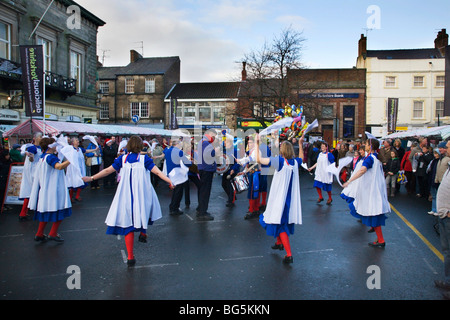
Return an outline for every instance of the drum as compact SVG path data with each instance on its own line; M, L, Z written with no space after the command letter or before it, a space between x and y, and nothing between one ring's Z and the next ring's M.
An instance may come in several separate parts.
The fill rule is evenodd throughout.
M233 179L231 183L235 192L237 193L241 193L248 190L249 186L249 181L247 175L243 174L244 175L236 175Z
M219 157L216 158L217 168L216 166L216 171L218 174L222 174L228 171L230 167L230 162L231 164L229 157L226 155L224 154Z

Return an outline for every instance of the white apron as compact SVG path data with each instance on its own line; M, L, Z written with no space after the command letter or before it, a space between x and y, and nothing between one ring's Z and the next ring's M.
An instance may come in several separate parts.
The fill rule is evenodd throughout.
M291 177L292 179L291 200L289 214L289 224L302 224L302 215L300 191L300 186L297 161L294 161L294 165L292 166L285 162L282 169L278 172L276 169L273 177L267 204L266 210L263 215L263 219L266 224L280 224L285 205Z
M126 156L122 157L121 179L118 185L117 190L110 208L105 222L108 226L126 228L133 226L137 229L142 228L147 229L149 221L156 221L162 217L160 204L155 191L151 183L150 172L144 167L145 155L139 155L139 161L132 163L125 162Z
M37 165L42 154L41 148L37 148L37 152L34 156L34 161L30 161L28 156L26 156L22 177L22 180L20 190L19 199L25 199L30 197L31 189L33 184L35 172L36 172Z
M354 199L356 196L357 191L360 185L360 183L362 179L360 178L351 182L347 187L343 189L341 193L348 197L350 197ZM362 159L357 162L357 163L351 176L355 175L362 167L363 161Z
M321 152L318 157L317 162L317 166L315 172L315 176L314 180L327 184L332 184L333 182L333 174L328 172L327 169L328 165L330 165L330 163L328 159L328 153L323 153Z
M387 197L387 192L382 164L374 155L370 155L374 160L372 168L367 170L365 174L355 181L360 180L359 185L356 192L354 204L357 213L363 216L374 216L391 212L389 201Z
M71 201L66 183L64 170L58 170L49 165L46 161L47 155L43 158L40 158L36 167L35 176L31 190L28 208L42 213L49 212L55 212L69 208L71 208Z
M74 161L70 163L66 170L67 188L78 188L84 186L85 184L82 179L82 177L86 176L86 167L83 153L79 147L78 150L74 149L75 153L76 153L73 157Z

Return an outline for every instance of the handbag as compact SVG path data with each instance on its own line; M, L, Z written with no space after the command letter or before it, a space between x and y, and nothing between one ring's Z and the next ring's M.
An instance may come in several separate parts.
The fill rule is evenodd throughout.
M92 166L92 157L86 157L85 164L86 162L86 166L90 166L88 167Z

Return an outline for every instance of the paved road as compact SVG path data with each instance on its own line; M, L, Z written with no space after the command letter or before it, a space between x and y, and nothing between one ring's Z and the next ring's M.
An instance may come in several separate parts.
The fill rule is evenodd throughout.
M18 208L0 215L0 297L4 300L29 299L93 299L222 300L327 300L331 299L348 300L396 299L405 300L442 300L441 292L434 286L433 280L443 278L443 263L440 253L439 237L433 229L434 219L427 214L430 205L427 201L407 195L403 190L391 203L403 219L395 212L391 213L384 229L386 249L370 248L367 244L376 235L367 233L368 229L350 215L346 204L339 196L341 188L335 184L333 192L334 200L331 206L315 203L317 195L312 186L312 176L302 172L301 183L303 223L290 239L295 263L288 265L282 263L284 252L271 250L274 239L266 235L257 220L243 220L248 203L244 194L238 195L237 206L231 209L225 206L226 197L221 188L219 177L215 177L209 210L215 217L215 221L201 222L195 221L196 191L193 185L191 191L191 208L180 207L186 213L176 217L167 215L170 192L164 185L156 188L163 210L163 218L149 228L149 243L135 242L136 267L128 269L124 260L125 246L123 239L105 234L105 218L114 193L113 190L83 190L83 202L73 204L73 215L61 223L60 232L65 239L63 245L54 242L36 243L33 239L38 223L34 221L18 222ZM69 266L77 266L81 274L75 274L67 271ZM68 290L68 284L80 284L81 288ZM368 289L368 283L379 287Z

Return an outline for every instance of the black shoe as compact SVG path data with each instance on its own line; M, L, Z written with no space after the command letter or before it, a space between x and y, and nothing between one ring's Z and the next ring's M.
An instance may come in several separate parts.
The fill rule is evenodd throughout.
M317 203L319 203L325 200L323 198L319 198L317 201Z
M450 290L450 283L444 282L446 281L439 280L435 280L434 282L436 287L441 288L439 289L443 289Z
M170 215L181 215L184 213L178 209L179 210L172 211L171 210Z
M376 231L375 230L372 226L368 231L368 233L372 233Z
M48 240L50 240L62 243L63 241L64 243L64 240L58 233L56 237L50 236L48 236Z
M41 236L35 236L34 239L36 242L44 242L48 240L47 236L45 235Z
M293 263L293 257L291 256L285 256L283 259L283 263L290 264L288 263Z
M19 216L19 221L24 222L22 221L27 221L30 217L31 216L27 214L26 216Z
M127 259L127 266L129 267L133 267L136 263L136 259L132 258L134 259Z
M196 218L197 218L198 221L209 221L214 220L214 218L211 214L207 213L203 214L198 214Z
M143 243L147 243L147 235L145 234L139 234L138 241Z
M372 247L384 248L385 246L385 242L381 243L380 243L377 241L373 242L368 243L368 245Z
M271 247L271 248L275 250L283 250L284 248L285 247L281 244L276 244Z
M259 212L251 212L247 214L244 217L244 219L248 220L258 218L259 216Z
M236 205L232 202L227 202L226 205L226 207L233 207Z
M327 205L331 205L332 201L332 199L328 199L326 203Z

